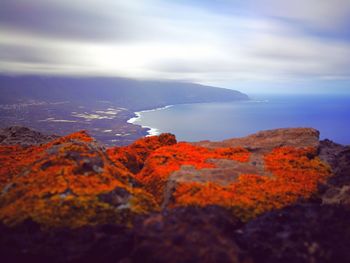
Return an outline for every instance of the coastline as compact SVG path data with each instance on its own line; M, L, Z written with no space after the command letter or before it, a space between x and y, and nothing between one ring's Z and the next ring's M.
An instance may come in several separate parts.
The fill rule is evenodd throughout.
M127 120L127 123L140 126L141 128L146 129L147 129L147 135L144 136L146 137L151 136L155 136L160 134L160 131L156 128L139 124L135 123L136 122L142 117L142 113L156 111L166 109L175 106L174 104L170 104L162 107L159 107L151 109L144 110L133 112L134 114L134 116ZM182 105L193 104L198 104L196 103L182 103ZM267 100L262 100L264 101L257 101L260 102L267 102ZM251 101L250 97L247 101ZM201 103L203 102L198 102Z
M146 137L151 136L159 135L160 133L158 129L153 127L136 124L134 123L138 120L141 119L142 115L142 113L149 112L157 111L159 110L163 110L175 106L173 105L167 105L163 107L154 108L154 109L145 110L134 112L135 116L127 120L127 124L128 123L136 125L140 125L142 129L143 128L147 129L147 133Z

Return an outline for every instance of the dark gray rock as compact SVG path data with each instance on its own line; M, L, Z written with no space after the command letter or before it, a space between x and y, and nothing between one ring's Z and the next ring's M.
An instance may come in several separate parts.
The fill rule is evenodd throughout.
M346 205L350 207L350 146L343 146L335 143L329 140L324 140L320 142L319 154L320 158L329 164L334 174L334 176L329 179L326 184L320 186L320 196L323 204L335 204Z
M333 262L342 263L346 263L350 262L350 229L349 225L350 211L342 207L328 205L310 204L304 205L296 205L279 210L267 213L261 216L245 225L243 229L236 234L238 242L243 249L253 258L254 262L269 263L285 262L292 263L329 263Z
M73 229L68 228L42 229L41 226L31 221L27 221L13 229L0 224L0 259L2 263L29 263L33 262L37 263L41 262L45 263L49 262L54 263L76 263L80 262L89 263L97 263L118 262L129 254L133 246L133 238L129 229L119 225L109 225L89 226Z
M169 263L176 262L232 262L246 262L247 257L240 251L233 238L233 234L236 229L242 225L240 221L232 217L230 213L221 207L213 206L203 208L195 207L186 207L169 210L159 214L155 214L148 217L136 225L134 230L135 236L135 246L131 254L128 258L128 262L165 262Z

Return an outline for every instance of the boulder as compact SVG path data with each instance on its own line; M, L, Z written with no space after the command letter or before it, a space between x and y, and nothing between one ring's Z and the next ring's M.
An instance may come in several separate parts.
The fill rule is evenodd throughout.
M302 263L318 262L329 263L336 262L343 263L350 262L350 252L349 248L350 232L349 223L350 211L340 207L328 205L310 204L304 204L302 205L295 205L275 211L267 213L249 222L240 230L236 232L236 239L241 248L245 250L253 258L254 262L265 263L275 263L279 262Z
M97 262L101 263L114 262L118 262L130 254L134 244L134 240L132 232L128 227L116 224L100 225L88 225L75 228L65 227L43 228L41 224L36 223L30 220L26 220L15 227L10 227L0 224L0 255L2 263L22 263L27 262L44 263L48 262L53 263L93 263Z
M131 172L135 174L139 172L143 167L146 160L151 153L157 149L161 147L166 146L173 145L177 143L175 136L168 133L164 133L158 136L151 136L143 138L137 140L129 146L119 147L112 147L106 150L109 157L112 161L117 162L122 164Z
M232 217L230 213L222 208L213 206L204 208L194 207L179 208L151 215L135 225L135 245L129 257L127 262L165 262L169 263L182 262L248 262L248 257L245 257L234 241L233 236L234 231L243 224L240 221Z
M183 142L160 148L151 153L145 162L142 170L136 175L136 179L140 181L144 188L154 195L157 202L162 208L195 205L203 206L210 205L218 205L232 209L235 214L246 220L264 212L291 204L300 199L309 199L317 190L318 184L324 182L331 174L329 167L317 157L318 137L319 133L312 129L278 129L280 130L262 132L245 138L227 140L222 142L188 143Z
M0 161L1 165L0 174L0 220L7 225L15 225L29 219L46 226L53 227L63 226L76 227L92 224L113 223L129 224L134 214L149 212L157 207L152 196L142 189L135 187L135 181L131 173L121 164L112 162L105 153L103 148L88 135L82 131L49 142L39 146L24 147L18 146L0 146Z
M239 146L247 148L255 152L258 151L268 152L275 148L279 147L290 146L298 148L303 148L307 147L318 148L319 144L319 133L316 129L310 128L284 128L280 129L277 129L261 131L251 135L245 137L239 138L234 138L221 141L217 142L205 141L196 142L193 144L197 145L211 148L226 147L235 147Z
M337 144L329 140L324 140L320 142L319 155L321 159L328 163L331 167L332 171L334 175L324 184L320 188L320 197L323 204L330 204L345 205L350 207L350 146L345 146Z

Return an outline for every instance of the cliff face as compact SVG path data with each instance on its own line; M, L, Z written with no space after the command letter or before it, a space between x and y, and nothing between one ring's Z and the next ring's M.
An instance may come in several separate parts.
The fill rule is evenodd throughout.
M346 219L349 207L349 149L328 141L319 142L319 132L313 129L299 128L265 131L247 137L216 142L207 141L194 143L178 142L172 134L143 138L126 147L103 148L84 132L79 132L60 138L54 138L24 130L29 136L15 136L21 132L11 132L11 140L5 139L0 147L0 218L4 234L0 239L0 244L9 248L0 251L11 259L25 257L20 251L30 251L35 258L69 262L73 260L93 262L99 259L95 254L107 249L104 262L113 262L122 259L128 262L176 262L186 260L190 261L221 262L279 262L287 260L291 262L330 262L336 257L335 253L343 254L345 258L350 259L346 249L339 245L321 241L323 227L328 224L328 231L337 232L340 240L346 240L350 235L348 231L340 231L346 224L342 221L334 222L333 215ZM70 241L60 249L67 254L57 256L60 250L50 246L53 232L59 242ZM43 242L28 245L22 241L36 237ZM14 246L10 249L6 244L15 238ZM280 253L285 249L284 245L291 246L290 250ZM69 242L73 242L73 251L68 248ZM44 255L37 251L51 251ZM20 143L15 145L8 145L13 141ZM279 230L281 236L273 238ZM82 240L77 236L86 236L86 240ZM167 251L163 257L159 251ZM33 237L26 235L34 231Z

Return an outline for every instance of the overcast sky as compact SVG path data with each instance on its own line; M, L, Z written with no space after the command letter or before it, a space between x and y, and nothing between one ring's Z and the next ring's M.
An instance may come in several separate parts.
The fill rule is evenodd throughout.
M117 76L148 79L171 79L201 83L242 90L248 92L350 92L350 0L174 0L0 0L0 71L4 73L18 74L22 73L106 76Z

